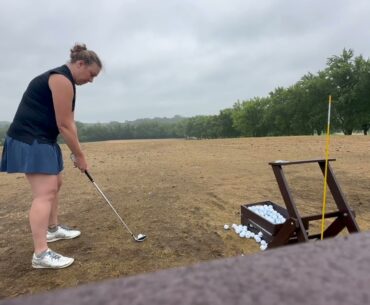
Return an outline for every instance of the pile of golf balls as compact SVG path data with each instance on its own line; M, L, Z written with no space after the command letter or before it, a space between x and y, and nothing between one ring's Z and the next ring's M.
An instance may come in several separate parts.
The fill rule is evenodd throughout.
M281 224L285 222L286 218L284 217L278 212L274 210L272 205L254 205L247 208L256 214L262 217L270 222L274 224Z
M272 205L255 205L247 208L256 214L274 224L282 224L287 220L281 214L274 210ZM257 234L249 230L248 231L248 226L239 225L235 224L232 224L231 227L237 235L242 238L252 239L253 238L256 242L260 244L260 248L262 251L266 250L268 246L267 242L263 238L263 234L260 230ZM230 225L226 224L225 223L224 228L226 230L230 229Z
M267 249L267 242L261 238L263 238L263 234L264 233L260 232L257 234L251 231L249 231L247 226L232 224L231 227L234 231L237 234L242 238L252 239L252 238L258 243L260 243L260 249L263 251ZM230 229L230 226L226 224L224 226L225 231L226 230Z

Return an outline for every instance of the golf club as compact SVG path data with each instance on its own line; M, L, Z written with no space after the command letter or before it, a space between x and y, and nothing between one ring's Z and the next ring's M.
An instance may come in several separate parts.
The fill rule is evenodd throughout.
M129 232L132 236L135 241L140 242L144 241L146 239L146 235L142 234L138 234L136 237L126 224L108 199L95 182L91 175L90 174L86 169L84 172L85 174L93 184L98 191L108 204L124 226ZM71 154L71 158L73 162L75 162L75 158L73 154Z

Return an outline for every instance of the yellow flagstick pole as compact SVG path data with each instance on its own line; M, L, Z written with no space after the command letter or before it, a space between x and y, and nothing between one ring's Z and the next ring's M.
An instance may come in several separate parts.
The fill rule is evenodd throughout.
M324 236L325 222L326 203L327 195L327 182L328 162L329 154L330 134L330 124L331 104L331 95L329 95L328 117L327 126L326 140L325 159L325 165L324 182L323 201L322 210L321 231L321 239L322 241Z

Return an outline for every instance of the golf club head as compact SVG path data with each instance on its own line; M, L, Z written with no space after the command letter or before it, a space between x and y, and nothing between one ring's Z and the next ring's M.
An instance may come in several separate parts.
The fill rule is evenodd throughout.
M140 233L137 237L133 235L133 236L135 240L135 241L140 242L144 241L146 239L146 235L141 234Z

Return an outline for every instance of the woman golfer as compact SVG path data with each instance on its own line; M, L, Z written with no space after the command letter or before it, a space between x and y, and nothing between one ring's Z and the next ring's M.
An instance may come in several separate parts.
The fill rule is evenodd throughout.
M62 182L63 159L60 148L56 141L59 132L75 157L74 165L82 171L86 170L88 166L78 138L74 115L76 93L75 85L82 85L93 81L102 68L102 64L96 53L87 49L84 44L77 44L70 50L70 61L66 64L48 71L38 76L31 81L22 98L13 121L8 130L3 149L0 171L11 173L24 173L31 187L33 199L29 215L30 224L34 245L34 252L31 265L35 268L63 268L73 264L74 258L63 256L49 249L47 243L63 239L71 239L80 235L80 231L59 224L58 217L58 195Z

